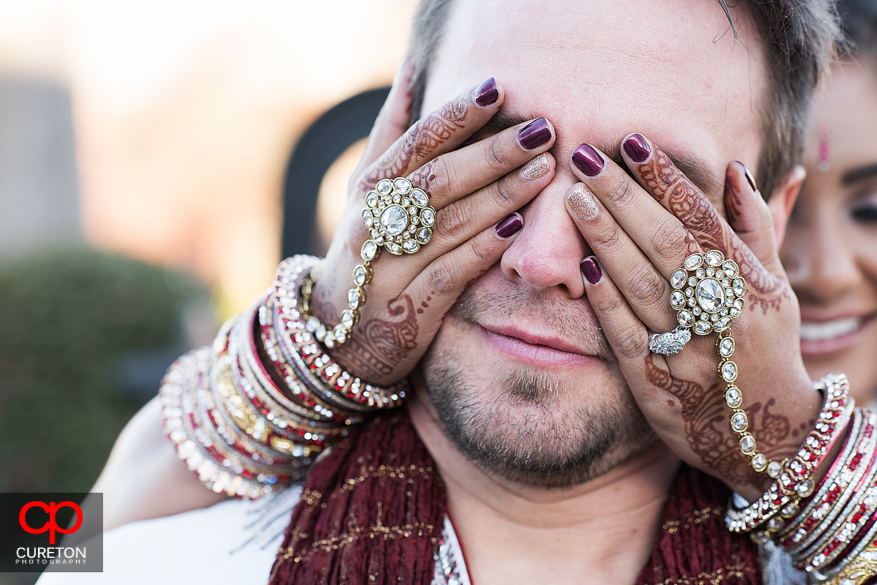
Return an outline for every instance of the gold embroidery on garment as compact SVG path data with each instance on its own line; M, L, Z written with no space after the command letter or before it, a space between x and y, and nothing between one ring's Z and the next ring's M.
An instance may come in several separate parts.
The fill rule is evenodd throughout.
M738 558L734 555L736 562L717 569L708 573L702 573L691 577L687 576L680 578L671 578L660 582L655 585L719 585L727 580L731 578L738 579L754 573L755 569L745 564Z
M348 524L349 532L333 537L314 542L309 550L296 552L292 546L281 550L281 556L285 559L290 559L296 563L303 562L312 554L317 551L324 551L337 550L360 539L382 537L386 540L400 538L407 538L415 535L419 537L428 536L433 542L437 542L434 525L419 522L400 526L383 526L361 527Z
M315 552L337 550L347 547L357 540L368 538L379 538L390 539L428 536L433 543L438 543L435 525L419 522L410 522L400 526L384 526L381 520L382 516L380 502L379 511L376 525L368 527L358 525L356 519L352 517L348 519L344 533L311 543L307 549L296 550L298 543L307 538L307 534L294 529L290 546L279 551L280 558L298 563L305 561ZM434 470L431 466L423 467L412 465L406 466L366 465L363 460L361 476L346 479L343 485L328 497L332 500L350 492L366 480L374 479L405 482L413 485L418 477L428 480L434 479ZM308 507L308 516L327 506L321 493L311 490L304 490L300 501Z
M725 512L724 507L708 507L699 510L695 510L681 519L677 520L672 520L665 522L662 526L662 530L666 531L670 534L675 534L679 531L680 527L687 529L694 525L700 524L707 521L714 516L723 516Z
M349 478L345 480L345 484L331 497L336 497L337 495L352 491L356 486L369 479L376 478L403 479L407 479L408 483L413 483L415 479L411 476L418 475L427 480L431 480L433 471L432 467L419 467L413 466L390 467L383 465L377 467L371 466L366 467L363 474L355 478Z

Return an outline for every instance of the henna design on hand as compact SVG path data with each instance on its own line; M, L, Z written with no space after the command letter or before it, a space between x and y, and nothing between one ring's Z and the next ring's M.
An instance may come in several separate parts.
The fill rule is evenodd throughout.
M363 325L363 332L375 351L385 362L394 366L398 365L416 345L417 335L419 330L413 301L408 294L403 293L399 298L388 301L387 310L391 319L373 319Z
M358 324L348 342L332 351L333 358L355 374L369 381L380 381L393 374L396 368L416 346L419 327L413 300L408 294L404 293L397 298L387 302L387 311L390 318L376 317L362 323Z
M745 279L747 286L746 302L753 311L756 306L761 307L762 314L766 315L769 308L780 312L783 302L791 300L790 290L783 280L764 269L759 261L748 247L738 247L731 257L738 264L740 275Z
M410 174L408 178L414 186L418 187L424 190L428 193L431 193L433 184L434 184L437 178L434 170L437 163L435 159L430 161Z
M765 477L752 469L740 451L728 425L729 410L724 403L721 384L718 380L707 388L697 383L672 376L669 372L656 365L652 353L645 356L645 371L648 382L676 399L676 405L684 422L686 440L691 450L710 471L719 475L723 480L753 486L763 490ZM770 412L777 400L771 399L764 406L758 401L745 409L750 422L750 432L755 436L761 451L770 458L776 459L797 448L797 442L792 436L790 420L785 416Z
M385 155L381 157L377 163L363 175L359 182L360 193L368 192L380 179L404 176L413 159L423 159L431 156L436 149L452 138L457 131L464 127L469 110L469 97L459 97L444 106L436 113L430 115L414 124L401 139L396 142Z
M789 289L781 279L764 269L753 253L745 246L741 246L733 233L725 230L718 212L706 196L683 174L679 171L664 152L656 148L652 160L636 167L648 189L658 202L666 200L668 208L695 236L704 250L715 249L723 251L737 263L741 274L747 283L747 304L752 308L760 306L764 315L770 308L779 311L783 302L791 298Z

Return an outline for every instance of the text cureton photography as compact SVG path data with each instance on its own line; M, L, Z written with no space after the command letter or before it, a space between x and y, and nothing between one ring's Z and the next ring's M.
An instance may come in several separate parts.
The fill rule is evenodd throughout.
M0 494L0 572L34 572L52 571L101 572L103 565L102 525L103 521L102 494L66 493L46 493L40 494ZM88 505L82 504L88 494Z

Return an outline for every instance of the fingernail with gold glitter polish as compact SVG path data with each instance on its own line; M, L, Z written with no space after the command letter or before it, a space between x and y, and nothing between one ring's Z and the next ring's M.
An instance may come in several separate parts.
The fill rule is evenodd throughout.
M538 179L544 176L549 171L549 162L546 154L542 153L529 161L521 168L521 173L524 178L532 180Z
M598 215L598 205L594 196L584 184L578 184L568 196L569 205L580 219L585 220L592 220Z

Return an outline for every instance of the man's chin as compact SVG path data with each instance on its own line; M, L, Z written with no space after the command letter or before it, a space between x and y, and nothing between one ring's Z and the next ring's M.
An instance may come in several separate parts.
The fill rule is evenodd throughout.
M600 381L590 380L598 388L590 389L556 374L523 367L506 367L491 380L484 380L484 373L495 368L484 368L475 376L463 374L474 370L466 367L465 355L457 355L461 344L445 344L438 341L424 360L422 371L429 401L446 435L463 455L487 472L518 484L544 488L562 488L580 484L605 474L645 448L652 441L653 433L634 402L622 379L603 370Z

